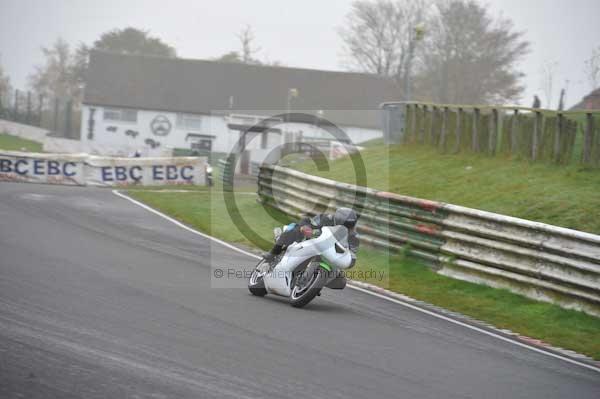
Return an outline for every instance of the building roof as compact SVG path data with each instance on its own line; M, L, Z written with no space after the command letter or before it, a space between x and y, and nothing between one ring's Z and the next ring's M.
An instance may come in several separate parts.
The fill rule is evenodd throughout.
M592 97L600 97L600 87L594 90L584 97L584 99L586 99Z
M594 98L600 98L600 87L592 91L583 97L584 98L568 110L586 110L588 109L587 104L586 102Z
M287 109L288 94L291 88L297 89L299 95L291 99L291 111L324 110L323 117L337 115L332 122L356 126L380 126L380 119L373 115L366 117L358 110L377 110L382 102L399 98L398 88L389 80L369 74L254 65L213 61L119 54L93 51L90 57L90 64L87 76L83 104L205 114L221 110L252 110L281 113ZM353 112L328 112L330 110L353 110Z

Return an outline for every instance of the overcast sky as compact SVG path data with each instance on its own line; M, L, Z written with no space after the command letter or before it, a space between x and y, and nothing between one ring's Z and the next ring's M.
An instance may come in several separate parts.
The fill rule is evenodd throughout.
M192 0L0 0L0 63L11 78L14 87L23 88L27 86L27 77L33 70L33 66L42 62L40 46L49 46L59 35L75 46L78 42L91 43L105 31L131 26L149 31L175 47L180 57L191 58L208 58L215 57L239 47L235 34L246 24L251 24L261 49L258 58L279 61L288 66L336 70L343 69L341 53L342 43L337 32L350 8L351 0L258 0L248 1L220 0L216 1ZM567 105L575 104L591 89L583 72L584 61L589 57L593 48L600 46L600 0L492 0L487 2L493 15L501 14L513 20L517 30L525 31L527 40L532 43L532 51L520 65L520 69L527 75L524 82L527 87L521 103L529 106L534 93L540 93L540 70L543 64L556 62L554 108L560 88L567 85Z

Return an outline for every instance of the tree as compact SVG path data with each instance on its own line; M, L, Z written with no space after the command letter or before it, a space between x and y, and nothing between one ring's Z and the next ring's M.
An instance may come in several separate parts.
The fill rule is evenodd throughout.
M545 99L546 108L550 109L551 107L554 91L554 73L556 68L558 64L556 62L552 62L546 61L542 66L540 70L541 74L540 79L540 85L539 89L543 92Z
M250 63L254 63L258 60L255 60L254 56L259 50L260 52L260 47L253 47L253 43L255 39L251 26L247 25L237 36L240 42L242 49L242 62L247 64Z
M145 55L173 58L176 57L176 50L171 46L165 43L160 39L149 35L149 32L131 27L121 29L116 29L103 33L98 40L95 41L91 47L81 42L74 55L74 78L83 85L85 81L85 74L87 70L89 55L92 50L96 50L112 52L124 54Z
M42 48L46 61L44 65L36 67L36 72L30 76L30 85L36 92L45 96L73 99L77 105L80 102L84 85L90 51L95 50L107 51L128 54L149 55L167 57L176 57L175 49L157 38L149 36L149 32L129 27L124 29L115 29L103 34L91 46L81 43L73 52L63 39L59 38L51 48Z
M3 116L5 107L7 109L10 102L11 97L12 93L12 87L10 82L10 78L6 75L5 76L4 69L0 63L0 116Z
M592 50L592 54L590 58L585 61L585 73L590 85L590 90L594 90L600 86L600 47Z
M237 51L233 51L226 53L219 57L214 60L216 61L234 63L243 63L242 59Z
M41 47L45 58L44 64L35 67L35 72L29 76L29 84L37 94L47 98L56 97L63 99L71 99L80 100L82 92L82 87L80 83L76 78L74 55L69 46L62 38L58 38L50 48Z
M176 57L176 50L171 46L165 43L161 39L150 36L148 31L145 31L131 27L121 29L115 29L101 35L100 39L95 41L91 49L114 52L125 54L148 55L173 58Z
M253 45L255 38L253 31L250 25L246 25L236 36L240 43L240 51L231 51L222 55L214 59L217 61L235 63L239 63L259 65L280 65L278 61L272 62L264 62L256 58L255 55L260 51L260 47L256 47Z
M346 17L345 25L339 28L339 32L344 44L346 63L349 68L375 74L380 76L392 78L398 83L404 83L405 97L410 88L406 83L410 81L412 68L415 61L417 44L424 34L423 25L427 24L432 8L432 1L424 0L401 1L383 0L372 1L361 0L353 2L351 11Z
M480 4L472 0L450 0L436 4L437 12L428 29L428 33L420 59L420 69L418 84L421 96L429 100L444 103L470 104L489 103L501 103L517 100L524 89L519 80L524 76L516 68L516 64L529 50L529 43L523 39L523 33L515 31L510 20L502 18L493 19Z

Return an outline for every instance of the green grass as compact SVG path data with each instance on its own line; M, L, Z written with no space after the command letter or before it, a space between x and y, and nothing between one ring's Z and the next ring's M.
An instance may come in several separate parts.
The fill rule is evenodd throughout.
M0 133L0 149L4 150L15 151L40 152L42 152L42 144L38 142L31 140L25 139L5 133Z
M384 278L372 277L364 280L433 304L468 315L501 328L510 329L521 334L537 338L556 346L567 348L586 354L600 360L600 319L575 311L563 309L555 305L532 300L505 290L497 289L453 279L437 274L427 267L412 259L397 255L389 256L383 252L361 247L358 256L358 265L353 269L355 277L360 277L359 272L384 272ZM228 241L247 246L253 245L236 226L233 220L242 216L264 240L272 240L272 229L279 224L256 201L256 196L249 192L235 194L240 215L229 216L220 190L212 191L204 188L184 193L160 192L141 189L128 191L131 196L152 206L199 230ZM284 216L277 212L276 216Z
M388 147L375 145L365 148L361 153L367 172L367 186L374 188L420 198L440 201L580 230L600 234L600 219L597 215L600 208L600 169L584 169L576 165L560 166L509 159L501 156L491 157L470 154L444 155L429 147L414 145ZM319 171L313 163L306 162L292 164L295 168L308 173L350 183L356 183L354 169L348 158L330 163L330 171Z

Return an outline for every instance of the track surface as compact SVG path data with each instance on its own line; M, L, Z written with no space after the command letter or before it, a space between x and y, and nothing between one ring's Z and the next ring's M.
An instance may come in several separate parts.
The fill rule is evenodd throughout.
M249 267L256 261L192 234L103 189L0 183L0 398L176 398L302 397L317 398L600 398L600 374L475 332L360 292L327 290L304 310L292 309L283 299L251 297L245 288L211 288L211 267Z

